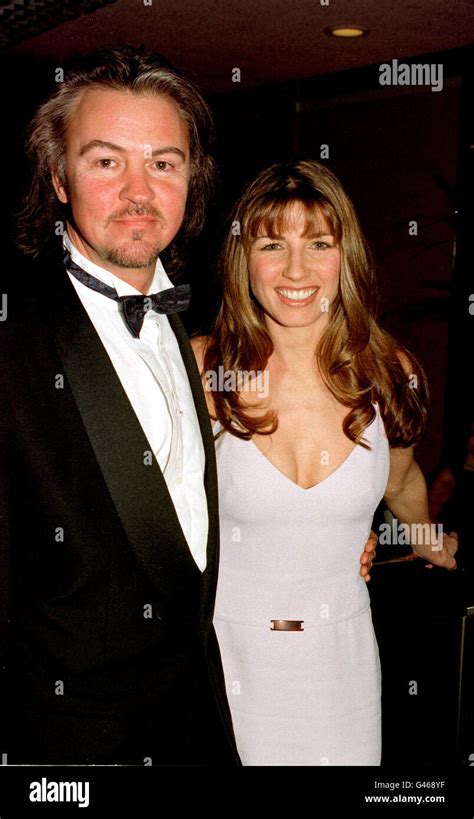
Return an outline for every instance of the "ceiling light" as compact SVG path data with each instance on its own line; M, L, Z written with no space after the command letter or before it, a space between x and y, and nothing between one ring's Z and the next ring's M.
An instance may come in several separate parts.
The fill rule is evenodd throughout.
M358 37L368 34L368 29L359 26L347 25L339 25L337 26L333 26L325 29L325 33L332 36L345 38Z

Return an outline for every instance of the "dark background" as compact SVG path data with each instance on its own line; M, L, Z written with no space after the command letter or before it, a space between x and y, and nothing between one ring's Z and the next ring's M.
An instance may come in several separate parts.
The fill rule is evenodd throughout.
M420 358L429 376L431 399L431 428L415 454L427 477L462 450L466 426L473 417L474 369L472 364L474 315L469 314L469 296L474 293L473 256L474 194L474 6L470 0L397 0L330 0L328 7L315 0L192 0L146 3L140 1L44 3L0 3L4 47L2 58L3 159L0 204L6 235L2 247L4 277L15 275L16 257L10 241L12 212L17 207L28 172L22 153L23 130L36 106L54 86L54 71L69 57L100 47L132 42L160 52L193 75L207 93L216 118L216 154L221 172L221 188L202 237L190 251L185 277L193 286L193 307L184 318L189 332L208 329L219 303L219 282L215 262L223 230L223 219L245 182L270 163L295 157L320 158L320 145L329 145L328 165L340 178L354 202L375 255L381 284L381 322ZM474 605L474 593L466 598L462 572L449 573L411 563L390 563L374 568L370 589L383 669L384 701L384 762L466 765L474 748L472 701L463 702L461 737L456 741L461 627L466 604ZM379 64L391 61L443 64L443 91L433 92L429 86L389 87L379 85ZM335 41L323 29L335 23L358 23L370 29L365 38ZM409 236L408 224L416 219L419 235ZM474 643L468 634L465 655L471 659ZM231 82L234 67L241 69L241 82ZM393 556L379 547L379 561ZM411 681L417 682L418 694L409 694Z

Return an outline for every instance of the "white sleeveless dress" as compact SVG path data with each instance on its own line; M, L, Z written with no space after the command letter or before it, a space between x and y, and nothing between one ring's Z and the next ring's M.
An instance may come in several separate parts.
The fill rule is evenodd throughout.
M219 489L221 548L214 623L220 645L227 690L239 752L244 765L362 765L380 765L381 746L381 680L378 648L372 623L368 588L359 574L359 560L371 526L373 514L384 493L389 473L389 446L377 403L376 416L363 435L372 451L357 445L333 473L308 490L300 488L273 466L252 441L243 441L225 432L216 443ZM272 630L272 620L304 621L299 631Z

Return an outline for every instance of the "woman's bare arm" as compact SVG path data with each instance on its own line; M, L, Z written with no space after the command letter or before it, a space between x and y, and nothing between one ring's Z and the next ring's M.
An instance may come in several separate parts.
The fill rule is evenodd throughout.
M429 513L426 483L420 468L413 457L413 447L406 448L390 448L390 472L384 497L389 508L400 523L410 526L410 541L415 554L436 565L451 569L456 567L455 555L457 548L457 536L444 533L440 541L433 535L432 523Z

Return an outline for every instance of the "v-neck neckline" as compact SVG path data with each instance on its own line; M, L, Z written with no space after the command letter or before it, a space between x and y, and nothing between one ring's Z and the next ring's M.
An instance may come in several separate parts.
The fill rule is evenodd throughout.
M308 493L316 489L326 482L335 475L343 468L347 465L356 451L361 449L360 444L355 444L353 448L339 465L336 469L316 483L309 487L302 487L290 478L276 466L272 462L262 451L257 445L251 437L250 442L260 455L267 463L271 469L281 477L286 482L302 492ZM375 416L367 426L364 431L364 436L367 431L376 421L378 413L378 402L372 402L375 412Z
M318 488L338 472L347 464L359 447L357 443L336 469L316 483L309 487L302 487L290 478L270 461L270 460L260 449L251 438L250 442L260 455L264 459L271 469L275 472L285 481L302 492L308 493Z

